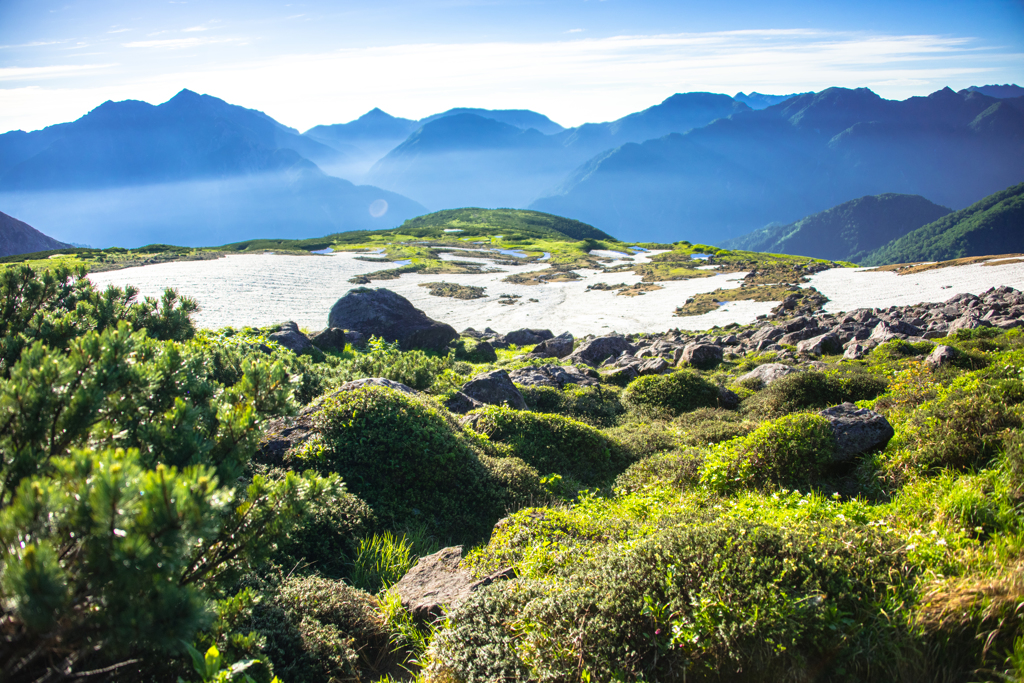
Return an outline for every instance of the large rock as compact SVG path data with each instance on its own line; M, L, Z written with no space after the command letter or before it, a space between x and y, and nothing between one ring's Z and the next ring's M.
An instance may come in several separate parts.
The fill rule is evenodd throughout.
M835 354L843 351L842 344L839 339L835 334L828 332L799 342L796 347L799 354L807 355L820 356L824 354Z
M346 333L344 329L332 327L316 332L310 336L310 341L321 350L328 351L343 352L347 343Z
M623 351L632 350L632 346L624 337L616 336L608 336L594 339L583 343L569 356L569 360L574 363L578 362L597 367L610 357L618 357Z
M387 289L356 288L337 301L331 309L328 320L329 326L358 331L368 336L378 336L388 341L397 341L403 349L415 348L440 351L458 337L458 333L449 325L433 320L403 297Z
M310 349L312 344L309 338L301 332L295 322L289 321L281 325L279 331L273 333L268 336L268 339L276 342L282 346L296 353L301 353Z
M972 312L964 315L950 323L947 331L949 335L961 329L975 329L981 327L992 327L991 323Z
M550 330L542 329L535 329L523 328L507 333L504 337L507 342L519 346L524 346L538 344L546 340L553 338L553 334Z
M515 578L515 571L510 568L498 571L483 579L477 580L468 572L460 568L462 546L452 546L422 558L393 586L405 608L418 619L435 619L443 616L445 611L456 607L468 598L471 593L497 580Z
M561 389L570 383L582 386L589 386L599 384L597 374L594 370L583 371L573 366L565 366L545 365L543 366L527 367L514 370L510 375L511 380L516 384L524 386L549 386Z
M505 405L518 410L526 410L527 406L522 395L515 387L507 371L503 369L498 369L478 375L464 385L461 390L465 395L484 404L497 405Z
M845 403L823 410L819 414L829 420L836 439L836 446L833 456L834 462L841 463L852 461L857 455L885 446L894 434L893 428L884 416L866 409L859 409L852 403Z
M538 344L533 350L532 354L543 354L547 357L558 358L563 358L571 354L573 350L574 340L573 335L568 332L566 332L561 335L546 340Z
M746 382L752 380L758 381L762 386L767 386L787 375L801 371L797 368L780 363L767 363L759 366L747 373L737 378L737 382Z
M721 347L713 344L695 343L690 343L680 350L676 352L676 363L684 362L699 367L707 367L715 365L719 363L723 360L723 351Z
M476 409L484 406L484 404L468 396L461 391L457 391L443 404L453 413L460 414L464 414Z
M924 361L930 366L936 368L946 365L956 359L959 354L956 349L947 345L938 345Z

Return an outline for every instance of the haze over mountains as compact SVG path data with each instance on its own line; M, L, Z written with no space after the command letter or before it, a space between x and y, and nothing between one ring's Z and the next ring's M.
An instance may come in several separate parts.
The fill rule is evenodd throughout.
M718 242L772 225L786 225L861 196L912 193L955 211L1024 179L1024 101L1015 85L943 91L902 101L883 100L868 89L834 89L798 95L683 93L618 120L566 129L537 112L456 108L417 121L394 117L376 108L350 123L317 126L301 135L265 115L185 90L161 106L131 101L105 103L77 121L30 133L18 131L0 135L0 207L59 239L103 246L164 242L190 245L215 244L261 237L307 237L345 230L395 226L406 218L439 209L469 206L531 208L584 221L625 240Z
M157 241L185 245L209 245L256 237L321 235L342 230L387 227L424 212L424 207L400 195L327 175L317 165L343 162L347 153L314 141L258 112L228 104L216 98L184 90L167 102L157 106L138 101L106 102L78 120L29 133L15 131L0 135L0 207L59 239L101 246L137 246Z

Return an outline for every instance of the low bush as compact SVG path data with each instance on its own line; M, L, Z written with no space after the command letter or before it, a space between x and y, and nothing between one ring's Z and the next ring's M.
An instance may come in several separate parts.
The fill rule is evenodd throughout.
M520 459L543 474L555 473L572 478L586 484L600 484L608 482L630 463L630 454L614 439L587 424L561 416L518 411L502 406L490 406L480 411L473 428L501 447L502 451Z
M886 390L887 383L884 379L862 371L838 372L812 372L791 373L777 380L761 391L743 402L744 412L763 418L772 418L802 410L818 409L847 402L872 399Z
M705 446L748 434L757 427L757 423L736 412L719 408L702 408L681 415L672 421L671 426L683 444L691 446Z
M701 482L716 490L727 491L737 486L746 487L799 486L814 482L824 474L830 462L835 446L835 438L828 420L818 415L799 414L786 416L764 424L745 437L738 438L707 449L707 458L701 473Z
M263 639L262 653L273 662L275 674L285 681L312 683L319 681L348 681L375 680L391 666L390 636L378 613L376 600L365 592L349 586L342 581L313 576L287 578L265 587L262 600L255 602L238 620L238 629L258 633Z
M896 435L879 459L886 478L892 483L901 482L946 468L961 470L987 465L1002 448L1011 430L1022 426L1021 410L1007 401L1008 397L978 377L964 377L942 391L937 398L924 403L910 414L905 423L898 426Z
M640 491L647 487L658 485L665 485L677 489L682 489L698 483L704 459L701 449L685 448L678 450L658 453L645 458L633 464L615 480L614 488L617 492L628 493Z
M719 391L718 387L705 379L697 372L690 370L681 370L667 375L649 375L641 377L632 382L623 393L622 402L628 407L638 412L651 411L665 411L672 415L676 415L701 408L718 406Z
M367 345L367 351L349 360L340 362L338 366L338 375L342 381L346 381L368 377L381 377L405 384L417 390L426 390L447 370L452 368L455 361L454 354L440 356L419 350L402 351L397 342L390 343L378 337L371 337Z
M428 674L430 680L488 681L493 680L643 680L734 681L805 680L811 673L829 680L865 680L896 666L877 651L907 637L898 621L890 622L883 608L892 609L886 585L896 599L905 560L897 544L882 532L843 522L781 527L736 519L709 519L706 515L691 514L675 520L675 525L627 548L616 546L588 561L563 565L548 579L520 579L515 585L497 584L475 594L454 613L451 625L435 638Z
M455 358L458 360L473 363L492 363L497 361L498 357L494 349L486 342L469 337L462 337L456 342L455 349Z
M615 387L604 386L582 387L574 385L569 385L562 389L540 386L522 386L518 387L528 407L532 410L545 413L555 413L601 427L611 426L624 411L621 400L621 390Z
M288 458L287 465L294 467L312 467L322 472L336 472L344 478L353 492L368 503L384 528L399 529L408 524L424 524L430 532L442 538L468 542L485 537L494 523L505 511L508 493L497 484L449 413L432 401L386 388L371 387L342 393L324 402L323 407L313 418L315 435Z

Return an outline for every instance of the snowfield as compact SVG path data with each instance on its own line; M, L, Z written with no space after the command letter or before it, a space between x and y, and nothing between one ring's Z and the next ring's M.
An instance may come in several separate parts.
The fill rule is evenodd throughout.
M516 285L500 282L508 274L544 270L547 265L530 264L521 266L500 266L501 271L470 275L403 275L397 280L374 281L372 287L385 287L402 295L433 318L450 324L457 329L489 327L501 333L524 327L548 328L557 334L567 330L578 336L589 334L660 332L673 328L701 330L733 322L746 324L775 307L773 302L736 301L725 304L718 310L700 316L676 317L672 312L694 294L739 286L745 273L717 274L707 278L659 283L664 289L630 297L603 290L585 291L590 284L635 284L642 278L629 272L612 274L580 269L581 280L540 285ZM157 296L168 286L199 301L198 325L205 328L260 326L291 320L313 331L327 325L328 312L335 301L355 286L347 279L390 266L356 260L351 252L325 255L301 256L264 254L227 256L213 261L172 262L88 275L98 287L134 285L143 295ZM834 269L811 276L809 283L828 297L827 312L941 301L961 292L979 293L993 286L1007 285L1024 290L1024 262L994 266L970 265L906 275L860 269ZM436 281L486 287L486 298L467 300L431 296L419 283ZM519 295L512 306L497 302L502 294Z

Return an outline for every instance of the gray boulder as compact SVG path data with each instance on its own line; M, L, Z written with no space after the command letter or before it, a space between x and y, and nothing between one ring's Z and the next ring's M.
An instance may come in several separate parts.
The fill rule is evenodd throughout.
M818 356L825 354L834 354L842 352L842 345L839 339L835 334L829 332L805 340L798 343L796 347L798 354Z
M670 370L670 367L668 363L665 359L658 357L645 360L639 365L637 372L641 376L645 375L662 374Z
M974 313L967 313L959 318L951 322L947 330L947 334L951 335L958 330L963 329L975 329L981 327L992 327L991 323Z
M476 409L483 407L483 403L472 398L458 390L453 396L446 401L444 405L452 412L458 414L464 414Z
M411 395L415 395L419 392L402 383L396 382L386 378L374 377L376 378L364 378L350 381L345 383L336 391L328 396L331 397L335 396L342 392L352 391L367 387L380 387L393 389Z
M299 330L296 323L289 321L281 325L279 331L273 333L268 336L269 340L277 342L282 346L296 353L301 353L310 349L312 344L309 338Z
M550 330L523 328L507 333L504 337L507 342L518 346L522 346L538 344L546 340L550 339L554 336Z
M520 392L515 387L507 371L503 369L498 369L478 375L464 385L461 390L465 395L484 404L497 405L505 405L518 410L526 410L527 406Z
M613 383L623 385L627 384L638 376L638 364L616 367L608 372L604 373L604 377L609 381Z
M857 455L885 446L894 434L894 430L885 417L870 410L857 408L853 403L846 403L818 412L829 421L836 439L836 445L832 460L837 463L851 462Z
M462 546L452 546L422 558L393 587L401 599L403 606L417 619L435 619L443 616L445 611L456 607L468 598L471 593L497 580L515 578L515 571L510 568L498 571L480 580L475 579L471 573L460 568Z
M737 378L736 382L744 382L756 380L764 386L768 386L775 381L795 372L801 371L797 368L780 363L769 363L761 365L749 372Z
M583 343L568 357L571 363L583 363L595 368L610 357L617 357L624 351L632 350L632 347L624 337L616 336L608 336L594 339Z
M847 360L858 360L864 357L870 350L870 348L862 344L854 342L848 345L842 357Z
M581 386L589 386L599 384L597 374L594 370L583 371L573 366L543 365L545 366L528 367L515 370L509 374L511 379L515 384L526 386L546 386L555 387L560 389L569 384L573 384Z
M532 354L543 354L547 357L558 358L563 358L571 354L573 350L574 340L573 335L568 332L541 342L534 348Z
M329 328L319 331L311 335L309 339L314 345L323 351L332 351L341 352L345 349L347 342L345 330L334 327Z
M433 320L403 297L387 289L371 289L363 287L351 290L336 302L331 309L328 320L330 326L357 331L367 336L378 336L390 342L397 341L403 349L416 348L439 351L458 338L458 333L449 325Z
M675 360L676 364L683 362L700 367L707 367L720 363L723 359L723 351L721 347L716 345L699 343L691 343L686 345L683 349L677 351Z
M934 368L938 368L947 364L954 360L959 354L956 349L947 345L938 345L925 360L928 365Z
M730 410L734 410L739 407L741 401L738 395L734 392L724 387L719 386L718 391L718 397L719 407Z

